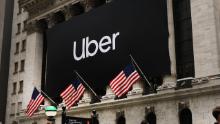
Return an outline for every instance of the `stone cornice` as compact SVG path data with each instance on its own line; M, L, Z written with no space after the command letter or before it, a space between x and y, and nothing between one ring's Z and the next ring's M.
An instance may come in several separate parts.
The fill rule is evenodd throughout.
M79 2L81 2L84 0L19 0L19 6L20 8L24 8L24 10L28 12L29 16L29 22L33 20L39 20L43 18L46 18L48 14L54 13L66 7L64 6L72 5Z
M220 93L220 88L219 79L214 79L207 82L203 82L196 84L191 88L185 89L176 90L173 88L165 90L162 90L155 94L144 95L140 97L127 98L118 100L113 100L109 102L102 102L79 107L77 106L68 112L66 113L69 114L74 114L80 112L88 112L94 110L92 109L96 109L97 111L105 109L116 109L125 106L139 105L143 104L147 106L157 102L172 100L180 100L178 101L184 100L190 97L204 95L208 95L218 93ZM36 115L32 117L35 119L41 118L45 118L45 117L43 110L42 112L40 112ZM19 120L24 121L28 119L28 118L23 115L19 116L21 117L18 117ZM58 115L59 117L61 114L61 110L59 110Z

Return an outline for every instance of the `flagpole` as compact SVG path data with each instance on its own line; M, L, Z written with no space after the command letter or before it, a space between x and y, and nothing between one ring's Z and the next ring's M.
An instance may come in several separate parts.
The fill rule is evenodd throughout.
M41 90L40 90L42 94L46 96L49 100L50 101L55 105L57 106L57 105L46 93Z
M75 72L77 75L84 83L90 90L99 100L100 98L98 96L88 84L79 74L75 69Z
M134 59L130 53L130 56L132 61L138 69L143 77L151 88L154 90L155 90L152 86L149 81L146 77L145 75L140 68Z

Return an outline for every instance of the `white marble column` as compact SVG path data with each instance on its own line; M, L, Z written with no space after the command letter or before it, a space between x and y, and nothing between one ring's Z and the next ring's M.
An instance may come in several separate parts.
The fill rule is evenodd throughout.
M42 68L43 50L43 35L40 31L39 27L35 27L38 26L37 23L33 22L33 23L29 25L29 28L27 38L27 47L26 51L25 68L25 74L24 79L25 77L24 88L24 92L25 96L23 98L23 107L25 108L27 105L31 97L34 87L41 89L41 84Z
M202 0L204 1L191 0L191 12L192 22L193 42L194 57L195 69L195 77L197 78L211 76L220 74L220 62L219 60L220 56L219 52L220 44L219 42L220 38L220 27L219 29L220 23L219 24L220 19L218 15L215 14L219 14L220 6L219 8L220 3L215 0Z
M171 88L175 87L176 83L176 62L175 45L175 37L174 28L173 11L173 0L167 0L167 10L168 22L169 38L168 40L169 44L169 52L171 64L171 75L165 75L163 78L163 82L162 86L159 87L158 90L167 89L167 88Z

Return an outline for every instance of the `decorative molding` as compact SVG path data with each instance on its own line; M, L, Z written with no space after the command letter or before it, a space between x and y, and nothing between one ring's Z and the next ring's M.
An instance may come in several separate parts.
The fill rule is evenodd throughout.
M91 111L94 109L98 111L98 110L109 109L116 109L121 108L126 105L127 106L134 106L142 104L146 105L147 104L151 104L157 102L173 100L181 100L186 97L192 97L202 95L206 95L220 93L220 87L219 80L211 80L210 83L201 84L192 88L177 90L169 89L165 91L167 92L159 92L156 94L142 95L144 96L132 98L127 98L118 100L114 100L106 102L95 103L83 106L75 106L68 112L66 113L71 114L75 114L81 112L86 112ZM33 116L33 118L44 118L45 116L43 111L41 111ZM17 118L20 120L27 120L30 118L28 118L23 114L22 114ZM60 116L62 111L60 108L57 115ZM206 85L209 84L208 86Z
M91 103L92 99L92 95L90 91L86 90L85 91L81 100L79 101L78 106L82 106L89 105Z
M108 86L107 85L106 91L106 95L102 97L101 101L104 102L114 101L114 100L116 96L113 92L111 88Z
M189 102L187 101L181 101L183 102L179 102L178 107L179 107L179 111L180 111L186 108L190 108Z
M42 31L42 27L39 21L33 21L31 22L30 22L27 24L26 29L27 33L30 34L34 32L41 32Z
M169 89L172 89L176 87L176 75L167 75L165 76L164 76L163 80L163 84L162 85L158 87L157 91Z
M138 97L142 96L142 95L144 92L144 83L143 85L144 82L140 80L136 82L133 86L132 90L128 92L127 96L129 97L127 98L134 97Z
M66 5L67 6L72 5L82 1L84 0L19 0L19 6L20 8L24 8L24 10L28 12L29 16L29 21L36 20L38 20L45 17L50 14L64 9Z

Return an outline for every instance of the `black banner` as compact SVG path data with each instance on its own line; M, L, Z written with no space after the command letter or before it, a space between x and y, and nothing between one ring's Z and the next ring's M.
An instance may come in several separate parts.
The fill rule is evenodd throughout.
M102 94L109 83L130 61L130 54L134 57L144 73L148 76L159 76L170 73L170 64L168 48L168 28L166 12L166 0L118 0L102 6L91 11L73 18L50 29L47 32L48 51L47 56L47 74L46 89L48 94L54 97L59 96L60 92L69 84L74 80L74 70L77 70L80 74L98 94Z

